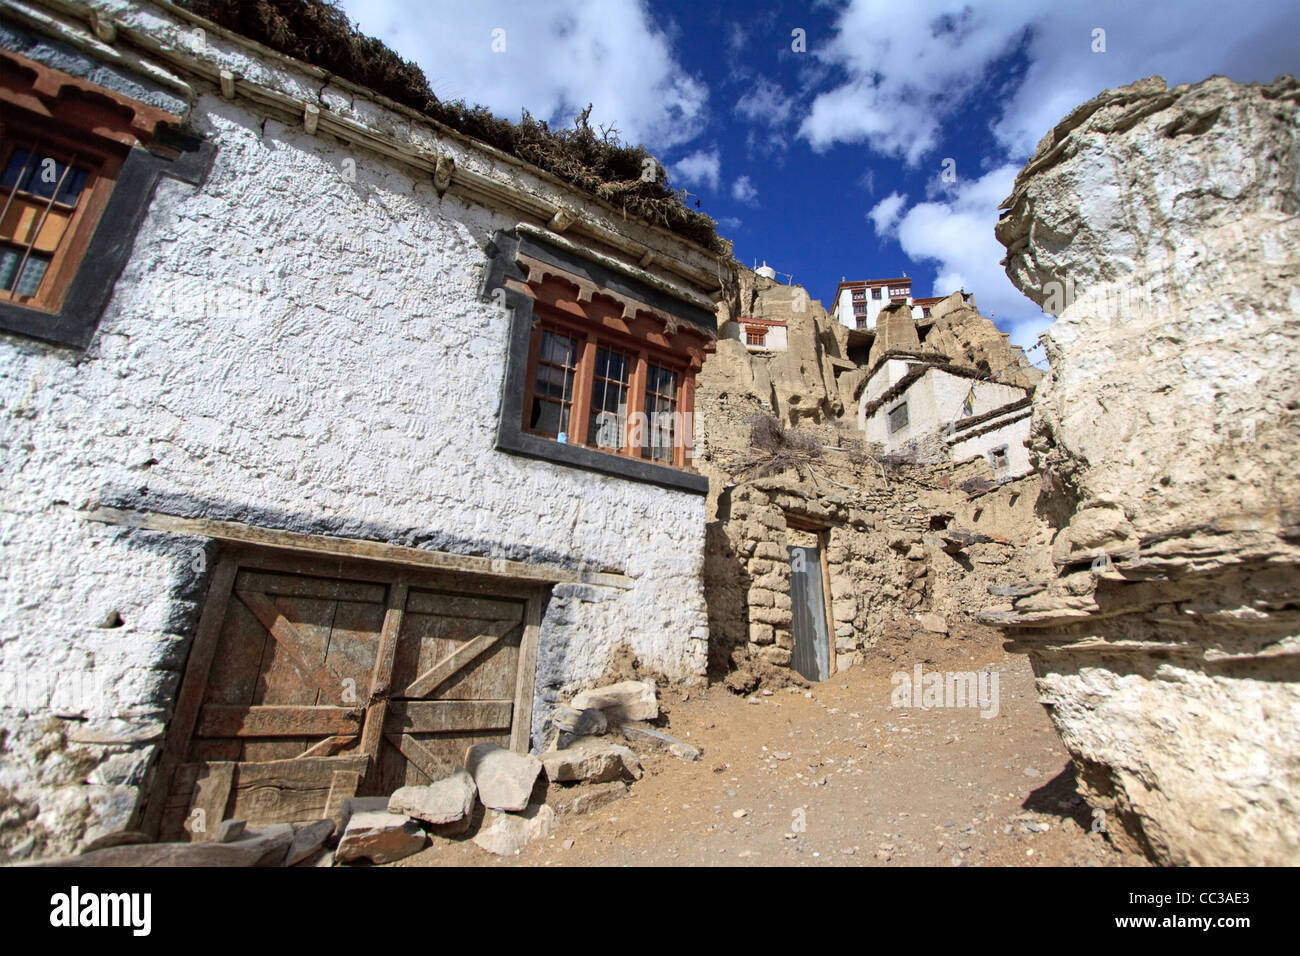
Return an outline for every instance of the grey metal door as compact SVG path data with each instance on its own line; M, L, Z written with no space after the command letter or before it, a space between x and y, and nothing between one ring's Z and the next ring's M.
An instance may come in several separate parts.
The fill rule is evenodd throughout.
M823 588L820 549L815 547L789 547L791 567L792 634L794 643L792 666L801 676L814 681L826 680L830 675L829 644Z

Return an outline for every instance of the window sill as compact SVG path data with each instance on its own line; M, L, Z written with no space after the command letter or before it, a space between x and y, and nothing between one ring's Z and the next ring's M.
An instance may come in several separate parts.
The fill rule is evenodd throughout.
M496 446L498 450L647 483L703 494L708 492L708 478L696 472L568 443L561 443L552 439L528 433L517 427L512 429L503 422L498 431Z

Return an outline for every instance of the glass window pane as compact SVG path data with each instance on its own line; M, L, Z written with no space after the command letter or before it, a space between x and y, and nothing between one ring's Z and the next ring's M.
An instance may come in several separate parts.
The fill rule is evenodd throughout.
M0 248L0 289L7 291L11 289L17 268L22 258L22 251L6 246Z
M0 185L7 187L14 187L30 158L30 153L26 150L16 148L11 154L0 177ZM24 181L30 174L30 170L27 170L27 174L23 176Z
M33 252L22 267L21 277L17 275L23 256L21 251L5 246L0 252L0 287L6 291L12 291L21 296L31 296L35 295L49 265L50 258Z
M74 167L68 174L56 200L57 202L75 206L89 175L88 171Z

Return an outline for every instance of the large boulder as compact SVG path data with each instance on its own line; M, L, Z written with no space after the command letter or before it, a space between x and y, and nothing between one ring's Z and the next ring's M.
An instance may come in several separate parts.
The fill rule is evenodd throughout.
M1013 611L988 613L984 620L1011 626L1015 647L1031 655L1042 699L1078 767L1083 786L1114 838L1169 864L1300 864L1300 689L1293 664L1300 637L1300 340L1300 82L1286 75L1266 85L1243 85L1221 77L1170 89L1158 76L1101 95L1076 109L1044 138L1016 181L997 230L1012 283L1058 318L1045 337L1051 369L1036 393L1031 442L1046 490L1038 503L1060 528L1052 554L1059 575L1043 589L1016 597Z

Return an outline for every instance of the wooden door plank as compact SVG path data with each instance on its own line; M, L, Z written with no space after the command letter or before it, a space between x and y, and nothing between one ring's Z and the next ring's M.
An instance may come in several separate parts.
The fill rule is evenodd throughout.
M531 747L531 725L535 687L535 677L537 650L540 628L549 592L538 592L529 598L525 609L524 626L517 662L515 695L513 708L510 741L510 749L519 753L527 753Z
M344 747L358 738L356 734L327 737L315 743L302 753L293 759L308 759L318 757L332 756Z
M388 704L385 734L404 733L408 734L482 730L487 731L508 730L511 726L513 700L432 700L390 700Z
M195 795L187 827L190 832L191 842L210 842L217 838L218 830L231 794L235 767L234 762L218 762L205 765L201 771L196 784ZM202 829L197 829L197 822L192 813L196 810L202 810Z
M215 568L186 667L155 777L152 796L142 822L144 832L156 839L175 770L185 756L201 706L237 569L233 556L223 555Z
M289 573L267 572L242 568L239 574L236 585L237 590L254 592L266 595L367 603L383 605L387 588L383 584Z
M247 707L209 704L202 708L195 733L196 737L217 738L244 737L316 737L326 735L353 735L361 729L361 708L277 705L267 705Z
M441 617L469 618L475 620L499 620L517 623L522 619L523 606L519 601L493 599L455 594L418 588L412 588L406 607L407 613L432 614Z
M334 821L336 835L341 836L343 804L345 800L356 796L362 779L362 774L349 771L336 771L332 774L330 788L326 804L325 817Z
M303 678L326 693L331 694L334 688L343 686L343 680L326 664L311 664L308 658L309 645L304 638L268 597L258 592L236 590L237 595L285 651Z
M411 734L388 734L389 739L411 763L427 777L431 783L449 777L455 770L454 764L428 751Z
M490 649L508 633L515 625L505 622L494 625L489 625L483 628L484 632L455 650L419 676L407 686L402 695L408 698L418 698L427 696L459 670Z
M360 745L361 752L368 757L373 765L378 758L391 688L392 674L405 606L409 595L409 585L403 581L397 581L391 587L380 639L380 644L371 678L367 701L368 707Z
M236 765L236 787L241 789L260 786L295 788L315 786L328 786L333 773L337 771L365 772L368 762L364 756L345 756L307 759L301 757L274 761L240 763Z
M827 628L828 679L837 672L837 658L835 648L836 641L830 577L827 553L829 548L829 532L826 528L818 531L818 539L820 555L820 568L824 598L824 605Z

